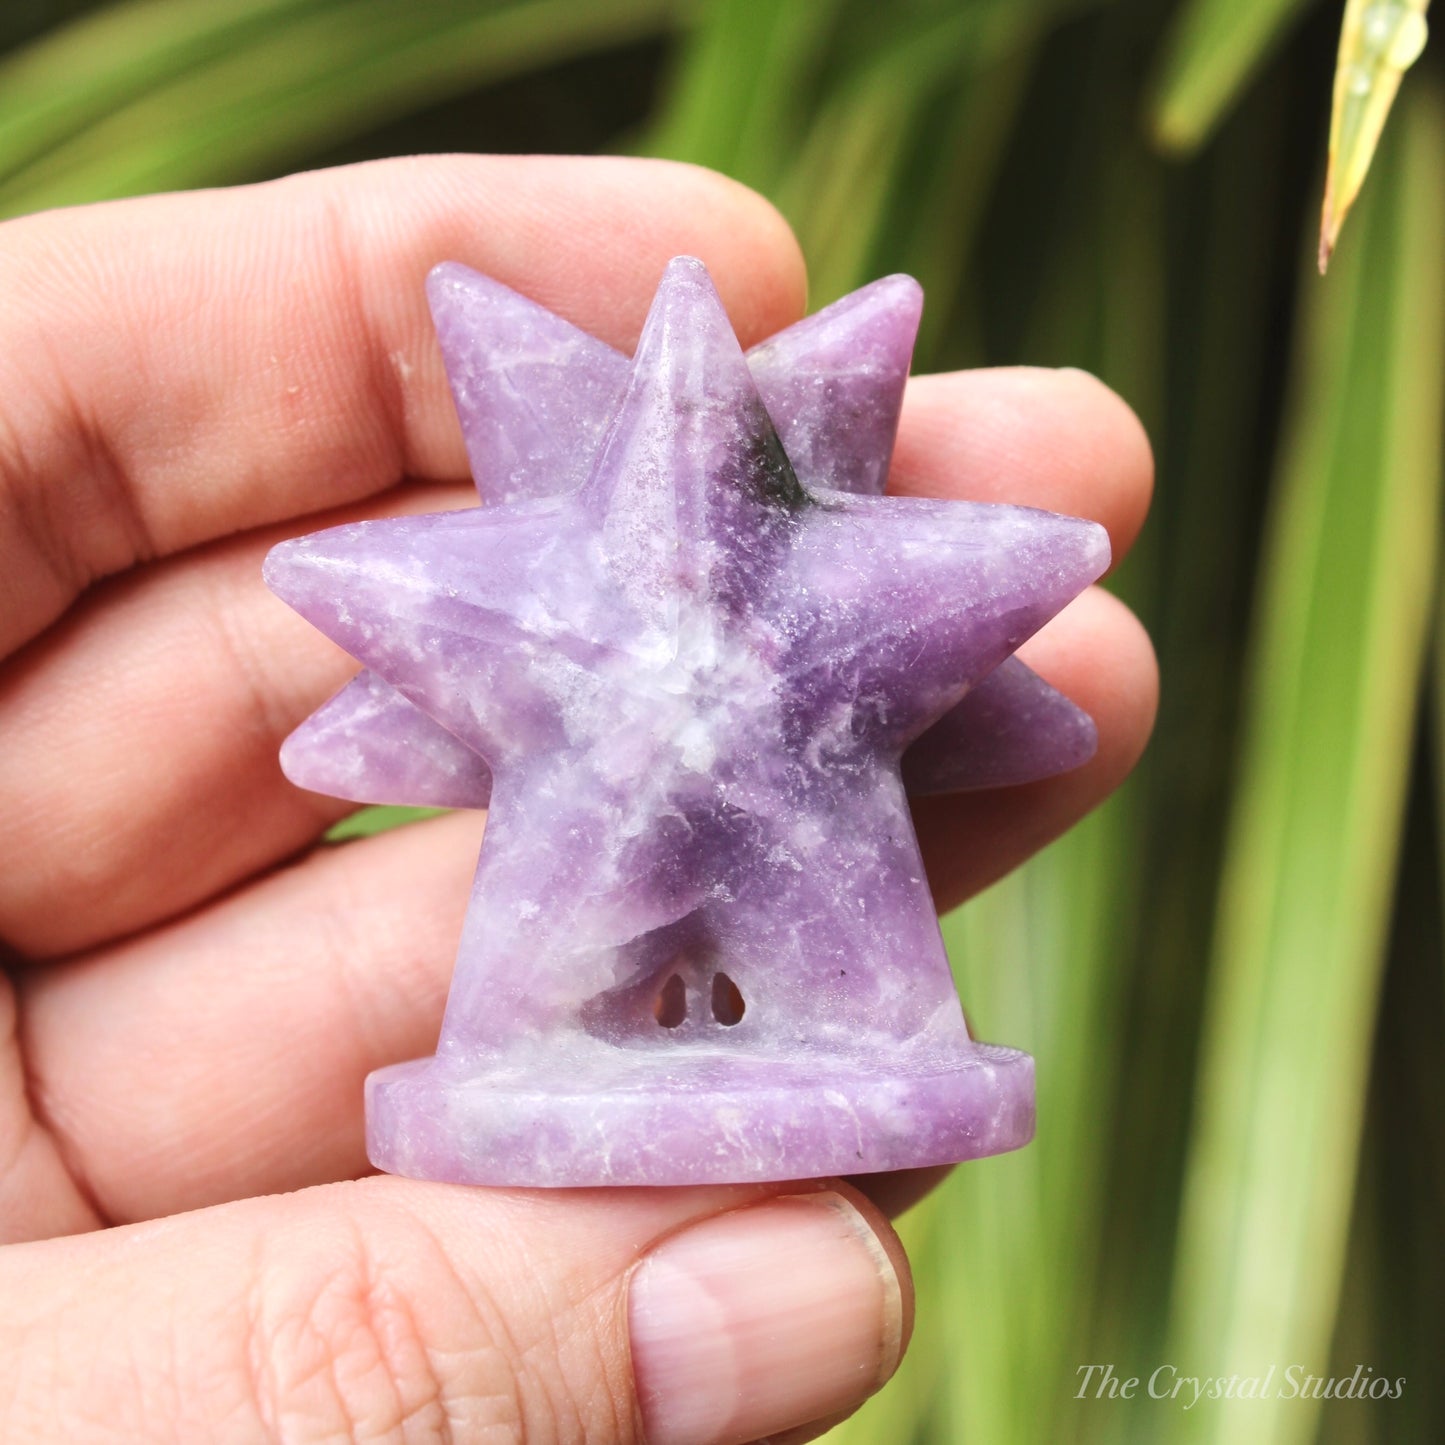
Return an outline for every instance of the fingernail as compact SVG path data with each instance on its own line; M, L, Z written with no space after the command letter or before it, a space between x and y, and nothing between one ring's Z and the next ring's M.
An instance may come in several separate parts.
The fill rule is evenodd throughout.
M648 1445L740 1445L854 1408L891 1376L901 1355L904 1311L900 1281L888 1253L862 1214L839 1193L828 1192L780 1197L703 1221L666 1240L637 1267L630 1287L629 1318L633 1365Z

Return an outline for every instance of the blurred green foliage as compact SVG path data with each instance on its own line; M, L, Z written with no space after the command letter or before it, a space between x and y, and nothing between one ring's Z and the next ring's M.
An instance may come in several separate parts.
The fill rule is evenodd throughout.
M1038 1055L1040 1137L1027 1151L967 1166L902 1223L921 1281L918 1336L900 1379L834 1435L855 1442L1445 1440L1445 1267L1436 1241L1445 1211L1441 830L1445 817L1445 634L1436 594L1441 463L1445 118L1435 57L1411 74L1329 281L1310 274L1339 8L1300 0L695 0L133 0L103 7L27 0L0 17L0 215L154 188L244 181L300 165L419 149L622 149L684 157L728 172L771 195L796 227L810 261L815 306L885 271L912 271L929 295L919 367L1023 362L1088 367L1120 390L1149 425L1160 469L1155 516L1115 581L1155 635L1165 683L1157 737L1139 773L1111 803L1031 864L944 922L966 1001L980 1031ZM1145 1381L1158 1366L1185 1376L1349 1376L1357 1364L1407 1385L1401 1400L1157 1401L1092 1398L1078 1370L1098 1362Z

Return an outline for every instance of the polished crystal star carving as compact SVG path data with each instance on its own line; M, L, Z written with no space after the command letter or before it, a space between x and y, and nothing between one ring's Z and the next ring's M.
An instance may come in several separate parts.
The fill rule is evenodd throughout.
M508 288L460 265L444 264L432 273L427 288L478 491L484 502L525 500L575 491L586 480L626 386L630 363L622 354ZM797 477L805 487L877 495L883 492L921 308L921 288L909 277L895 276L872 283L750 351L749 367ZM362 802L485 808L492 783L485 760L367 669L288 739L281 758L288 777L306 788ZM904 779L911 794L928 794L1027 782L1080 765L1093 754L1096 738L1091 718L1011 657L978 683L904 755Z
M489 764L491 811L436 1057L383 1069L367 1083L371 1159L394 1172L467 1183L666 1184L807 1177L949 1162L1017 1146L1033 1131L1032 1061L970 1039L953 985L904 797L902 752L990 676L1006 679L985 734L1020 696L1038 696L1031 674L1000 664L1108 564L1108 540L1096 524L1021 508L879 496L902 382L896 340L879 324L879 373L857 386L861 309L885 318L912 284L897 278L841 303L744 358L702 264L683 258L668 266L633 361L575 367L557 356L599 347L533 306L511 334L516 401L497 408L491 367L473 392L466 359L489 354L449 331L478 330L467 299L501 294L445 267L432 289L475 468L502 500L470 511L352 524L281 545L267 559L270 586L370 669L304 731L290 758L325 757L327 714L350 721L333 735L336 772L396 765L386 747L406 743L405 785L481 802L477 757ZM839 419L885 444L839 449ZM839 320L854 346L827 364Z

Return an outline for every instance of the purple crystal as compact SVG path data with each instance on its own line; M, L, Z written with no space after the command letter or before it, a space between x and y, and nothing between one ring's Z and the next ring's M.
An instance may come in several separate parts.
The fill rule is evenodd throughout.
M681 258L669 266L586 479L542 496L529 478L534 444L517 442L506 483L523 499L456 513L359 523L283 543L267 559L270 586L371 670L349 691L354 714L391 689L493 768L492 806L436 1057L379 1070L368 1082L368 1149L380 1168L443 1181L540 1185L673 1184L810 1177L952 1162L1022 1145L1033 1132L1032 1060L970 1039L951 978L900 778L901 752L1107 566L1107 535L1095 524L1016 507L884 497L802 484L701 263ZM536 413L541 450L563 424L546 403ZM523 368L539 378L549 367L542 344Z
M630 363L623 355L517 293L461 265L443 264L428 279L429 296L478 491L484 502L523 500L575 491L585 481L626 386ZM750 370L795 472L803 486L877 495L883 492L921 308L921 290L910 277L892 276L866 286L763 343L747 354ZM370 673L363 673L286 740L282 768L299 786L361 802L485 808L492 788L488 766L476 753ZM1031 781L1087 762L1096 747L1093 720L1018 661L978 682L908 754L903 774L910 793L925 794Z

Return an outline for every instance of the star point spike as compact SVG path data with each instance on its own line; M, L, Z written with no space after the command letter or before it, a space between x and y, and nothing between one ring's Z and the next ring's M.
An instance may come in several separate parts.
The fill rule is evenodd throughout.
M894 275L872 282L754 347L748 354L749 366L792 464L808 485L853 493L877 495L884 491L923 301L921 286L910 276Z
M944 716L975 685L1108 568L1110 553L1107 532L1095 522L1017 507L908 498L841 496L830 499L827 516L798 543L774 602L823 689L869 713L872 735L905 746Z
M619 584L638 606L656 607L674 628L679 583L696 590L719 589L723 570L732 577L731 587L741 600L761 538L808 501L782 449L720 299L701 261L681 256L668 264L643 328L624 394L593 471L577 496L582 506L598 510L602 543ZM718 545L718 538L745 533L753 537L751 552Z
M626 379L627 360L606 344L511 289L457 263L441 263L427 277L428 298L475 483L482 502L504 502L570 493L585 481Z

